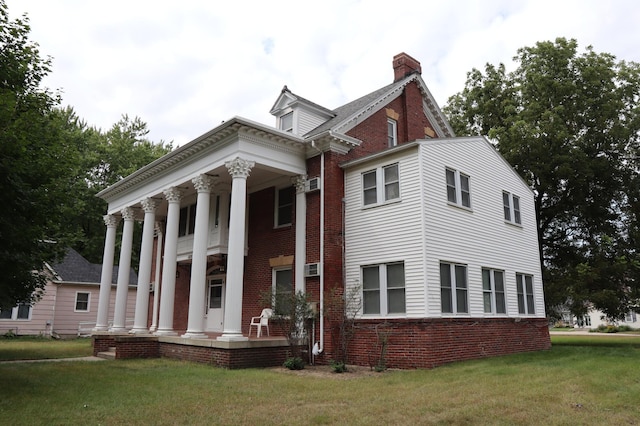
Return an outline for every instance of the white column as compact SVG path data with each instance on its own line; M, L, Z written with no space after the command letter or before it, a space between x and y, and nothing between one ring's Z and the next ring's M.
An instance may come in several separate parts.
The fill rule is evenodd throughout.
M217 340L231 341L249 340L242 335L242 310L245 232L247 181L251 169L256 163L237 157L236 159L224 163L232 177L231 203L230 216L226 287L224 315L223 334Z
M294 280L296 292L306 292L304 273L304 266L306 262L306 197L305 193L306 175L301 175L292 178L292 182L296 189L295 216L295 268L295 275Z
M130 282L131 259L133 236L134 214L133 208L128 207L124 207L121 212L124 221L118 270L116 297L115 303L113 325L110 330L112 332L121 332L126 330L125 324L126 322L126 309L128 294L128 289Z
M156 263L155 267L154 290L153 304L152 321L149 331L154 333L157 329L160 291L160 276L162 260L163 234L162 224L160 222L156 222L155 228L157 237L156 246Z
M118 220L116 216L106 214L103 218L107 229L106 233L101 276L98 310L96 324L94 331L107 331L109 327L108 324L108 313L110 302L110 297L112 281L114 259L115 247L116 231Z
M190 338L204 338L208 336L204 332L204 323L206 284L207 256L207 250L209 235L209 224L210 198L211 190L214 185L214 179L204 174L196 177L192 181L197 192L196 212L190 283L190 287L188 321L188 327L186 333L181 337Z
M151 272L153 249L153 239L155 220L155 214L157 202L149 197L140 202L145 213L144 218L139 267L138 276L134 325L130 333L148 333L147 325L148 321L149 291Z
M162 335L176 335L173 329L173 320L175 293L177 262L177 250L179 223L181 191L174 187L164 191L164 194L168 202L167 223L166 228L164 254L164 259L163 263L159 320L158 328L155 334Z

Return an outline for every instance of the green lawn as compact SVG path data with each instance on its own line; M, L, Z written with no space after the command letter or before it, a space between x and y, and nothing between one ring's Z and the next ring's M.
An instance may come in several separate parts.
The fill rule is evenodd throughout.
M552 350L458 363L430 370L389 371L369 377L352 378L347 373L326 378L287 374L269 369L225 370L202 365L165 360L150 360L0 364L0 376L4 385L0 391L0 424L61 424L121 425L130 424L237 424L258 425L305 424L456 424L536 424L555 425L638 424L640 417L640 338L611 336L554 336ZM4 352L4 342L0 341L0 353ZM576 343L575 337L587 339Z
M91 356L92 354L91 339L56 340L43 338L30 337L8 338L0 337L0 361L14 360L53 359L61 358Z

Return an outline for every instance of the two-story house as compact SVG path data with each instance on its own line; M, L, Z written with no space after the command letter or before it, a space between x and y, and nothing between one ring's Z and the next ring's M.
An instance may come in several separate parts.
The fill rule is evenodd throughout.
M97 194L108 202L103 282L110 283L118 222L123 222L119 267L130 268L134 220L144 221L134 323L130 334L124 329L125 285L118 283L113 328L107 329L109 297L101 294L94 337L94 352L115 345L120 356L163 356L204 361L228 367L280 365L287 351L282 338L248 338L250 319L262 312L265 292L306 292L319 308L310 339L316 362L325 363L334 358L340 348L333 316L326 315L329 293L355 293L358 304L353 338L349 345L349 362L369 366L384 344L385 366L405 368L431 367L451 361L549 348L532 191L487 140L481 137L456 138L421 76L421 63L403 52L393 58L394 82L337 109L327 109L295 94L285 86L271 110L276 122L275 128L236 116ZM149 283L158 281L158 287L151 293Z

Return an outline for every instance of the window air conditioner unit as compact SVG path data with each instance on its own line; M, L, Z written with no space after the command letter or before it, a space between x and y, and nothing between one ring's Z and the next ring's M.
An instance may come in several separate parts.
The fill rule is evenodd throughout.
M309 277L318 276L320 275L320 270L319 263L312 263L308 264L305 264L304 269L304 273L305 277Z
M306 192L310 192L315 191L320 189L320 178L318 177L313 177L315 178L308 179L305 184L305 190Z

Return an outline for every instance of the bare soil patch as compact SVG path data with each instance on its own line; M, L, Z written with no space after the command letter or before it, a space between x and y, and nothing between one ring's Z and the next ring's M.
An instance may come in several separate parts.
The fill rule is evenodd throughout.
M385 372L377 372L368 367L349 365L347 367L347 371L342 373L336 373L330 365L306 365L304 369L300 370L290 370L284 367L273 367L272 371L278 372L284 374L312 377L325 378L340 380L346 380L367 377L381 377Z

